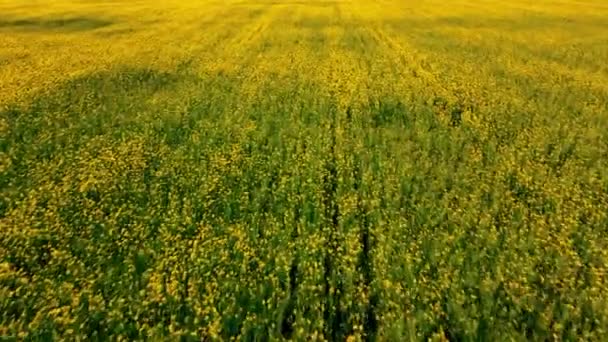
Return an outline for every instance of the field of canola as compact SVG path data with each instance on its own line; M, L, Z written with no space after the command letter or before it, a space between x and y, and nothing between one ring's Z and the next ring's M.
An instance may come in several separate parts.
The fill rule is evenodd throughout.
M0 0L0 335L15 340L135 340L326 340L330 341L505 340L603 340L608 332L608 4L603 0L453 0L252 1Z

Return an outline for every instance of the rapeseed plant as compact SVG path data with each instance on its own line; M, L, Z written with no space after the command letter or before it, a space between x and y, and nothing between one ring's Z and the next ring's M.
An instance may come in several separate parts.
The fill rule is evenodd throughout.
M415 4L395 2L193 2L123 2L119 5L58 0L43 4L1 0L0 5L0 213L0 335L25 340L73 339L346 340L604 339L608 325L607 278L608 175L606 171L608 94L605 58L606 8L600 0L482 3L463 0L448 4L435 0Z

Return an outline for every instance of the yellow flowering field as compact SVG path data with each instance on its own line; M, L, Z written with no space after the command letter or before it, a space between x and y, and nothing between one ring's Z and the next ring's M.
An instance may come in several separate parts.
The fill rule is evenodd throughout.
M604 0L309 0L185 0L0 0L0 335L8 340L361 341L449 341L606 340L608 331L608 3Z

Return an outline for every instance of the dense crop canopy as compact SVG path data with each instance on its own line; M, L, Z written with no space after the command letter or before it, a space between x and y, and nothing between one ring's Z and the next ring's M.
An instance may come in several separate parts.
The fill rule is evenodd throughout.
M150 1L0 0L0 335L23 340L77 339L255 340L404 341L413 340L603 340L608 334L608 9L604 0L306 1Z

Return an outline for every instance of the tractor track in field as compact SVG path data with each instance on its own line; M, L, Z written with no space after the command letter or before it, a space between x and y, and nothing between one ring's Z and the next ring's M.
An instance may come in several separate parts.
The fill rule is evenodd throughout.
M327 238L324 261L324 294L326 301L323 316L325 324L325 335L332 340L337 340L344 339L345 335L345 329L344 324L346 313L341 310L341 305L340 301L343 291L340 276L335 276L339 271L339 266L335 260L339 252L339 236L338 231L340 228L340 209L337 201L338 181L337 159L336 154L336 126L337 122L335 109L333 111L329 129L330 139L330 146L329 157L325 165L325 172L323 182L324 192L323 199L325 211L325 218L326 222L324 226L327 230ZM334 277L338 283L331 284Z
M360 195L357 198L357 218L361 225L360 230L360 239L361 251L358 263L358 269L362 276L362 286L366 292L369 299L365 309L364 316L363 326L365 334L366 341L375 341L378 329L378 323L376 315L376 309L378 300L377 296L372 289L372 284L374 277L372 258L373 248L373 236L370 230L370 225L366 208ZM359 192L361 188L362 180L361 171L359 165L355 165L353 170L354 186L355 191Z

